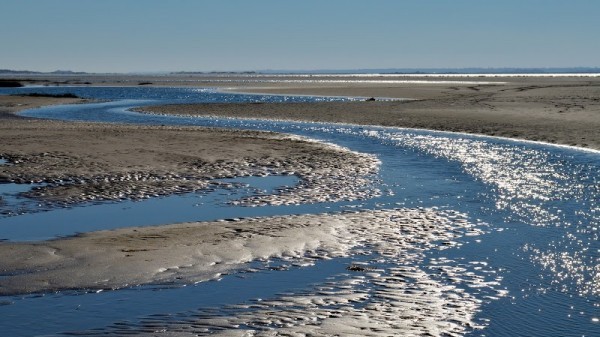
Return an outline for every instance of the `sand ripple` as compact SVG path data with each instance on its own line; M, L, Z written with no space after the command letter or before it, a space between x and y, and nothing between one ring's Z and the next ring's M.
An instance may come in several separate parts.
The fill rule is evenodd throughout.
M202 310L174 319L147 318L136 324L108 328L114 333L143 334L162 332L176 337L198 334L270 336L331 335L382 336L393 335L426 335L439 336L458 335L484 326L474 318L483 303L481 293L494 293L499 297L503 294L496 290L500 280L491 273L481 271L485 264L465 266L448 259L439 259L423 264L428 251L448 249L460 245L463 237L483 234L484 224L472 224L460 213L430 209L402 209L247 219L229 222L178 225L94 233L70 240L86 246L104 245L101 256L108 256L115 265L131 269L131 261L139 265L132 242L144 239L144 259L160 256L160 263L154 264L147 282L168 281L191 282L245 269L244 263L250 261L280 259L290 264L309 265L323 259L353 256L367 258L348 266L348 272L303 291L214 310ZM4 291L32 280L30 275L1 279ZM98 253L84 259L93 264L102 260ZM120 257L108 248L118 242L118 252L129 257ZM124 240L128 243L129 251L123 252ZM140 273L139 268L136 273L124 273L131 278ZM104 285L97 281L91 286L99 287ZM153 244L154 240L160 240L161 244ZM79 275L73 270L68 275ZM104 267L110 271L110 264ZM120 269L118 275L125 275Z

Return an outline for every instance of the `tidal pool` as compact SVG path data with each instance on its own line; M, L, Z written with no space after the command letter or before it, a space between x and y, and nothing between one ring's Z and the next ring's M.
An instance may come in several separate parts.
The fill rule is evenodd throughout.
M295 185L299 180L293 176L270 176L266 177L243 177L232 179L218 179L213 188L203 191L137 201L108 202L86 203L71 207L55 207L38 203L27 198L19 197L22 192L26 192L36 185L22 184L0 184L0 194L7 203L0 205L0 210L4 209L4 215L0 215L0 240L17 241L28 241L45 240L73 235L85 232L134 226L148 226L179 222L208 221L232 217L229 202L251 196L270 194L277 189ZM247 207L239 207L235 215L246 217L258 215L268 215L270 211ZM270 213L278 213L275 209Z

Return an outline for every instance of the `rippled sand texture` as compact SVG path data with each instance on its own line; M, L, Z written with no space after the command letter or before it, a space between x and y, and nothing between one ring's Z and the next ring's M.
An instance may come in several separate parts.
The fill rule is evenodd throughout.
M460 214L429 209L395 209L390 210L246 219L229 222L190 223L156 227L122 229L84 234L78 237L31 244L0 244L2 256L13 256L1 262L6 277L0 279L0 288L3 294L78 288L92 289L120 287L144 283L194 282L209 279L244 268L246 262L277 258L303 265L317 263L321 259L349 256L369 256L369 261L351 265L348 272L305 292L290 294L232 307L219 314L203 312L194 313L183 322L154 322L149 328L144 322L127 328L130 333L155 331L157 323L173 335L214 332L226 335L240 335L238 328L257 331L260 336L305 334L326 335L332 334L372 336L429 334L435 336L461 333L478 327L474 317L482 302L472 294L486 289L501 297L502 291L494 289L501 278L487 279L483 273L477 274L446 259L433 260L427 268L420 267L426 252L433 249L444 249L458 245L461 237L481 235L484 224L471 224ZM445 284L440 281L449 279L453 282Z
M48 184L26 193L29 198L53 204L67 204L89 201L139 199L162 195L189 192L210 187L217 178L275 175L297 175L301 180L300 184L275 196L249 199L238 202L249 205L274 204L295 204L303 202L354 200L376 195L380 192L371 187L372 174L377 173L379 162L375 157L357 153L337 146L320 143L297 137L265 132L196 128L158 127L92 124L23 120L4 120L0 127L0 158L6 159L10 165L0 166L0 181L22 183L36 182Z

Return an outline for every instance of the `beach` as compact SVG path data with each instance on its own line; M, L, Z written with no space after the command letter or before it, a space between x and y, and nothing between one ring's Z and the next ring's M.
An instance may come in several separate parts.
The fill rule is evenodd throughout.
M278 195L241 201L251 204L292 204L309 202L351 200L372 197L376 191L364 191L369 184L368 176L377 172L377 159L344 149L276 133L187 127L143 126L46 121L17 117L15 111L46 105L85 102L75 98L0 96L0 156L13 165L0 166L0 179L5 182L21 183L42 182L48 184L25 194L29 197L51 205L79 204L92 201L135 200L207 189L219 178L291 174L299 177L303 183ZM487 84L473 84L481 78L429 78L444 83L345 83L316 81L293 83L268 81L286 78L258 78L262 87L257 88L253 78L219 77L200 78L209 85L220 85L220 90L286 94L389 97L402 98L407 100L359 100L348 102L211 104L193 104L144 107L146 113L294 120L419 128L499 136L600 149L600 80L593 78L484 78ZM104 85L151 82L166 85L187 83L181 77L153 79L118 77L107 79L90 78L68 81ZM403 78L394 81L415 81L413 77ZM9 249L10 244L3 244L0 249ZM286 80L305 80L294 77ZM352 78L335 79L348 81Z
M263 118L376 125L469 133L521 139L596 149L600 149L600 99L600 79L595 77L498 77L407 77L361 78L353 80L379 80L384 83L338 82L322 82L316 77L315 82L285 83L276 86L271 83L261 83L259 88L251 87L249 82L231 83L222 90L263 93L338 96L357 96L365 98L379 98L375 101L340 102L293 104L208 104L180 105L146 108L146 112L188 115L206 115L242 118ZM405 99L398 101L390 101L385 98ZM343 78L339 81L352 81L352 78Z
M600 87L600 77L582 74L562 75L457 75L453 74L425 75L380 74L332 75L194 74L172 74L166 75L73 75L66 76L45 75L13 77L25 85L70 86L111 86L204 87L226 92L262 93L281 95L303 95L361 97L357 102L298 103L208 104L178 105L144 108L145 113L214 116L242 118L280 119L415 128L468 133L521 139L596 149L600 149ZM375 97L377 101L366 101Z
M0 242L0 295L12 295L76 290L97 291L152 285L185 285L208 280L219 280L223 275L256 272L248 263L281 260L295 266L308 266L323 260L377 253L383 266L347 265L348 276L342 283L329 285L310 294L278 297L247 308L249 312L215 317L207 315L172 329L183 335L195 329L217 329L225 335L234 334L229 328L269 324L285 326L284 333L358 334L370 328L373 336L404 333L459 334L479 328L474 318L483 304L460 287L487 288L498 298L507 292L495 288L500 278L486 284L482 275L468 274L448 261L440 261L434 268L456 284L444 284L418 265L427 251L456 247L461 238L480 236L485 226L454 212L424 207L396 207L385 209L226 219L104 230L38 242ZM7 183L43 183L42 187L26 192L24 196L49 207L76 207L94 203L144 199L209 190L221 185L218 179L235 177L296 176L301 183L272 193L233 201L240 206L289 205L371 199L382 192L372 187L381 164L375 156L302 137L269 132L201 127L133 125L41 120L16 116L17 111L48 105L86 103L85 99L18 96L0 96L0 157L8 163L0 166L0 181ZM218 91L360 97L351 101L302 103L214 103L169 105L144 107L141 112L155 114L269 119L405 127L489 135L600 149L600 80L595 78L463 77L422 78L410 76L393 78L384 83L357 81L353 77L316 79L269 77L204 77L194 82L180 76L159 78L117 76L102 78L62 79L60 85L137 85L207 85ZM357 284L371 284L377 289L374 301ZM297 323L306 321L317 316L320 324L278 323L289 319ZM347 303L364 303L366 310L358 310ZM405 317L400 327L394 317ZM30 79L30 84L41 84L40 79ZM273 316L273 308L281 313Z

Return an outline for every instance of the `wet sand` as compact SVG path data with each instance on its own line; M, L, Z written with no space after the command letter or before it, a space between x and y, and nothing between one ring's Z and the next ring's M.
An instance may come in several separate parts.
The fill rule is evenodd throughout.
M247 118L262 118L378 125L462 132L531 140L596 149L600 149L600 95L600 76L502 75L393 75L277 75L241 74L102 75L22 75L5 77L18 80L25 84L47 85L142 86L184 86L214 88L230 92L263 93L294 95L350 96L368 98L398 98L410 100L395 102L378 101L339 103L281 104L203 104L154 107L147 112L189 115L208 115Z
M78 103L77 99L0 96L0 158L7 159L8 165L0 165L0 179L4 182L26 183L43 182L48 184L27 194L30 198L53 205L78 204L88 201L138 199L210 188L217 178L294 174L301 179L299 184L277 194L245 199L238 202L248 205L272 205L361 199L373 196L377 191L371 188L371 176L378 171L379 161L374 157L350 151L340 147L277 133L189 127L169 127L60 122L22 118L13 114L20 109L56 103ZM313 247L311 241L319 232L304 232L291 234L283 247L272 247L270 240L238 245L237 240L247 238L246 229L261 237L268 234L269 228L284 220L263 219L250 227L233 229L220 223L190 225L186 224L101 232L86 234L67 239L28 244L0 242L0 271L3 275L0 293L9 294L69 289L119 287L134 284L171 281L172 267L186 271L182 276L185 282L208 278L254 259L282 255L288 250L303 251ZM235 262L220 263L239 249L241 257ZM201 266L188 272L181 259ZM214 242L222 243L212 248Z
M31 109L43 106L63 104L71 104L85 102L87 100L76 98L67 98L45 97L17 96L12 96L0 95L0 120L2 121L2 125L10 123L9 120L26 120L26 119L15 114L22 110Z
M363 264L349 265L342 279L326 283L309 293L283 295L255 304L242 304L226 308L231 314L200 313L183 322L171 321L159 323L174 337L213 332L231 336L240 326L267 331L264 327L272 326L278 333L296 335L309 332L313 335L349 334L379 336L394 334L422 334L441 335L465 332L477 326L473 320L482 302L464 292L461 286L494 288L481 275L464 273L464 268L455 268L441 260L436 263L437 272L453 279L453 285L443 285L417 266L427 250L448 248L458 244L455 240L463 235L476 236L482 233L475 224L469 223L462 215L428 209L401 209L246 219L228 222L189 223L155 227L130 228L84 234L76 237L37 243L8 243L0 245L0 251L6 258L2 261L5 277L0 278L0 293L6 294L74 289L111 289L147 283L185 283L218 278L223 274L248 269L246 262L279 258L289 265L311 265L321 259L375 253L377 257L376 265ZM137 330L141 336L154 330L152 326L140 330L123 327L130 335Z
M72 237L33 243L1 243L0 247L2 272L5 276L0 279L0 295L71 289L109 289L149 283L188 283L217 278L222 274L242 267L242 263L273 258L328 258L347 255L349 249L372 236L398 235L398 229L404 231L404 237L398 238L403 244L410 245L422 239L424 244L431 245L433 241L452 238L445 224L456 226L453 230L472 228L470 224L461 221L454 223L440 216L433 210L398 209L383 211L350 212L345 214L326 214L238 219L225 221L187 223L147 227L136 227L87 233ZM400 252L402 245L387 248ZM379 245L390 245L389 239ZM436 220L440 226L430 226Z

